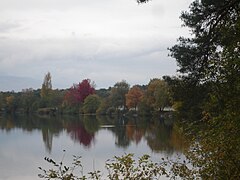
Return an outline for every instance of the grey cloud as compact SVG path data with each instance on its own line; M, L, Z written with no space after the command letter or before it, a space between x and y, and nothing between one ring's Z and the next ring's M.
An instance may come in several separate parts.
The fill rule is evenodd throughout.
M5 61L11 63L12 65L23 62L38 61L42 61L47 59L50 61L58 60L57 61L61 60L65 61L73 59L81 60L102 59L110 59L114 62L114 59L126 59L130 57L134 57L141 56L155 52L161 51L165 51L170 43L166 41L160 40L162 41L149 38L137 39L109 39L101 38L97 39L89 38L83 38L81 39L48 39L26 40L2 39L0 45L1 52L0 57L1 61Z
M0 35L2 33L9 32L9 31L17 28L20 27L20 24L15 22L3 21L5 22L0 22Z
M130 83L139 82L144 78L144 82L151 77L160 76L169 72L173 74L175 70L175 66L167 57L166 45L162 42L154 41L153 39L147 40L139 40L134 43L128 44L128 40L122 41L101 39L95 40L97 39L70 39L26 40L0 40L0 47L1 51L0 56L0 71L3 74L11 74L14 70L14 74L21 76L33 77L40 80L44 74L48 71L52 72L56 87L68 87L84 78L90 78L95 81L99 87L111 84L122 79L130 80L132 82Z

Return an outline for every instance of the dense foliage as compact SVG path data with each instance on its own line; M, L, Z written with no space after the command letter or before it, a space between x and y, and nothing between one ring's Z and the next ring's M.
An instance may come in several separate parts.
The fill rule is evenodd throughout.
M191 111L197 113L197 119L192 116L185 116L185 121L182 126L187 127L185 131L192 136L194 144L188 155L194 166L198 167L200 177L207 179L239 179L240 153L240 140L239 136L240 128L240 48L240 4L238 0L226 0L216 1L204 0L200 1L196 0L191 4L189 12L183 12L181 16L185 26L189 27L193 34L192 38L179 37L179 43L170 49L172 55L177 61L179 67L179 71L182 75L181 79L167 79L173 84L173 99L178 101L176 105L180 111L188 115L186 107L190 106ZM184 96L184 91L188 93Z

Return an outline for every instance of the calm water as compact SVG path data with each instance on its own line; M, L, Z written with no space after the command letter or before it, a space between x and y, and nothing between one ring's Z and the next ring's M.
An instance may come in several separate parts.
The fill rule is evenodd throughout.
M104 166L106 160L116 155L120 156L126 153L134 153L136 158L144 154L150 154L154 161L167 156L173 158L178 155L183 156L181 153L183 146L182 138L178 134L171 117L167 116L157 119L150 119L134 118L130 119L122 118L98 117L93 116L77 117L73 116L53 117L23 116L14 116L0 117L0 179L9 180L30 180L39 179L37 175L39 173L38 166L48 168L49 164L44 159L45 156L50 157L58 162L62 160L63 150L67 150L63 161L69 166L72 159L72 155L81 155L85 173L95 170L101 170L105 174Z

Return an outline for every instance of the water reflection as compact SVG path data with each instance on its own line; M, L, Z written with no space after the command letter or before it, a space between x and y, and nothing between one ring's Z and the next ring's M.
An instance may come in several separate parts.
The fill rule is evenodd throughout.
M40 116L8 116L0 118L0 129L10 133L12 129L18 128L31 133L33 130L37 130L41 131L44 144L47 152L51 154L54 138L58 137L60 133L65 132L71 139L74 143L78 143L85 148L93 148L96 140L95 136L98 131L102 129L105 129L114 136L115 142L114 141L116 147L126 149L132 144L138 145L141 141L145 141L151 150L156 153L163 152L169 154L176 152L181 152L184 147L183 138L178 134L178 130L174 124L174 117L170 114L165 114L160 117L151 119L147 118L131 118L121 117L91 116L64 116L58 117Z
M67 132L70 136L73 141L83 145L84 146L89 148L93 142L95 133L93 132L91 132L87 131L84 125L84 123L83 125L81 121L80 123L75 123L71 124L66 128Z
M45 147L45 148L50 154L52 147L53 135L51 131L48 129L42 129L42 134L43 140Z

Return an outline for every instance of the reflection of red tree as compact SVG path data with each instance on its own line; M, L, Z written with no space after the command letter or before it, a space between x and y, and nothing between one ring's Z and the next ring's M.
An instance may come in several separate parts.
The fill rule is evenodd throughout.
M67 132L71 135L69 136L74 140L72 141L79 142L81 144L82 144L87 147L90 147L91 143L94 139L94 134L91 134L87 132L85 128L81 125L80 124L78 125L72 126L67 128Z

